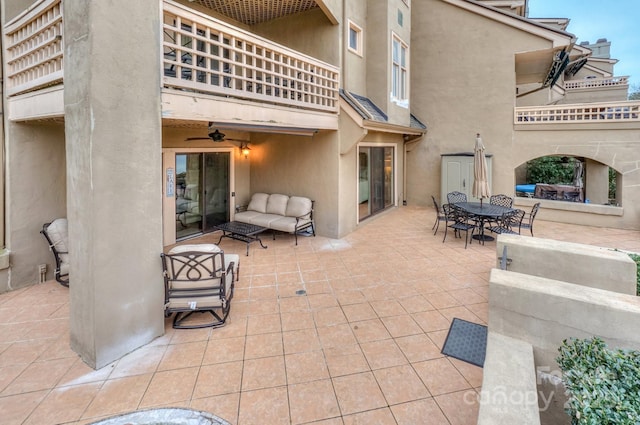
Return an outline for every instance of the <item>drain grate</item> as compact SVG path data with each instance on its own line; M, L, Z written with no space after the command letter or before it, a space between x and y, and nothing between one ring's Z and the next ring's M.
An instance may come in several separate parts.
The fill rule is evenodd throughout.
M306 292L306 290L300 289L302 290L298 290L294 293L296 293L296 295L304 295L308 294Z

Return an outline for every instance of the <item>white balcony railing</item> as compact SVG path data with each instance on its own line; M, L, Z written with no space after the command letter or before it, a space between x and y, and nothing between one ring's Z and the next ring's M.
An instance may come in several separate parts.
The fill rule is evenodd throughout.
M339 72L338 68L212 18L171 1L165 0L163 4L162 45L164 55L162 69L164 86L179 89L330 112L337 112L339 95ZM39 0L23 13L5 25L7 94L12 96L63 82L63 29L62 0Z
M620 76L622 77L599 78L588 79L574 80L565 81L565 87L567 90L599 88L608 88L624 86L628 86L628 76Z
M212 18L194 11L171 1L165 1L163 13L163 60L164 86L211 94L229 96L310 109L335 112L338 108L339 92L339 72L338 68Z
M7 94L11 96L63 81L63 32L61 0L44 0L35 3L32 7L5 25Z
M617 122L640 122L640 101L625 101L621 102L596 103L531 107L516 107L514 116L515 124L561 124Z

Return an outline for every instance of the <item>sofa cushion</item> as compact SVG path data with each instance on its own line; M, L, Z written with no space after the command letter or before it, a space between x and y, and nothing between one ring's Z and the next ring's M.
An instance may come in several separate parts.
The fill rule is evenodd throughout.
M288 217L297 217L301 216L310 212L312 208L312 203L309 198L296 196L290 196L284 216L285 215Z
M251 224L254 224L253 219L262 215L264 214L256 211L244 211L242 212L236 213L234 216L234 220L240 222Z
M289 196L280 194L271 194L269 197L267 202L266 213L271 214L275 214L284 216L286 211L288 202L289 200Z
M270 227L275 230L289 233L293 233L295 231L296 219L293 217L280 217L279 219L275 220L270 223Z
M271 223L279 219L283 218L283 216L275 214L261 214L251 219L251 224L252 224L268 228L271 228Z
M248 211L256 211L262 213L266 213L267 207L267 202L270 195L263 193L255 193L252 198L247 208Z

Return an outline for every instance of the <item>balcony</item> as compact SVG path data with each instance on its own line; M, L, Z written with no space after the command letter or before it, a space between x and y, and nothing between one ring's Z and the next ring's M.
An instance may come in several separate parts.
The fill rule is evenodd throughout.
M566 90L590 89L599 88L610 88L619 87L628 88L628 76L620 76L622 77L598 78L589 79L573 80L565 81L564 85Z
M529 107L516 107L514 115L514 123L520 125L551 124L586 124L609 123L629 123L640 124L640 101L623 101L621 102L593 103Z
M337 115L339 104L339 68L280 45L168 0L163 2L163 18L161 25L162 64L160 70L164 89L176 92L214 96L257 104L267 104L319 114ZM64 69L63 9L60 0L40 0L6 25L7 94L14 103L14 115L10 119L28 119L36 117L57 116L63 114L62 96ZM46 112L38 109L43 104L41 96L50 95Z

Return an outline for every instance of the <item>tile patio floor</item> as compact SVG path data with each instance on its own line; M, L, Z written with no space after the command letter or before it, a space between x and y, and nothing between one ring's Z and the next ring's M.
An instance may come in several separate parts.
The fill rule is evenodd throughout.
M342 240L303 236L295 248L292 236L280 235L275 242L265 235L268 250L252 244L249 257L244 256L245 244L227 239L221 242L223 250L241 254L241 272L228 324L221 329L173 330L169 318L165 323L165 335L97 372L87 367L69 347L68 322L69 313L68 290L53 281L0 295L0 421L4 424L84 424L120 413L159 406L186 407L205 410L238 425L310 424L473 424L479 410L474 396L481 386L482 369L440 354L451 320L455 317L486 324L489 270L496 264L495 242L473 243L465 250L463 240L450 237L442 244L443 229L432 236L434 210L427 208L403 207L380 216ZM640 252L640 232L552 223L538 219L535 224L536 236ZM201 237L198 242L218 241L216 236ZM306 290L307 296L295 295L300 288Z

